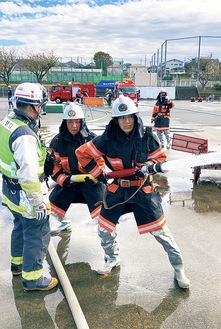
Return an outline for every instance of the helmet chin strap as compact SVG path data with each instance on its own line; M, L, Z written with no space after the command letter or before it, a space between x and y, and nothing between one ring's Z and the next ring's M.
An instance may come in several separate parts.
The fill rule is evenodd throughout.
M38 118L38 128L40 129L41 128L41 124L40 120L41 116L40 112L38 112L35 108L33 104L30 104L30 105L32 108L37 117L36 121Z
M30 105L32 108L37 117L37 119L40 118L40 112L38 112L35 108L33 104L30 104Z

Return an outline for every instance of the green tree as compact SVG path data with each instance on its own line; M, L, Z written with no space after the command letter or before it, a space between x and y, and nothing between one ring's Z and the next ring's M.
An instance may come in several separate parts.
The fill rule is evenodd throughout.
M3 47L0 50L0 77L6 85L9 85L10 83L10 77L16 65L17 59L16 61L16 57L17 53L15 49L10 49L10 50Z
M220 72L220 64L218 59L214 59L210 57L200 57L200 63L198 63L198 58L193 58L188 62L185 63L185 65L186 73L192 76L193 75L198 78L199 83L203 86L203 90L208 82L209 81L215 81L218 79Z
M20 62L24 68L28 71L32 73L36 76L38 83L41 83L44 77L52 67L57 66L59 62L59 58L56 56L52 50L47 53L45 52L39 53L35 53L30 51L26 53L26 58L20 60Z
M113 60L111 56L107 53L100 51L96 53L95 52L93 59L97 69L102 69L102 74L106 76L107 74L107 68L113 64Z

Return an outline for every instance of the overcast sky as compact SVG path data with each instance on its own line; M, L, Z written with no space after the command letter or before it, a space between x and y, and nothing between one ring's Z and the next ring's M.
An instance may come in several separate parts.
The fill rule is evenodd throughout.
M19 51L24 50L30 50L39 52L54 50L56 55L65 59L72 58L72 60L88 64L98 50L108 53L115 60L124 60L124 62L139 63L149 65L154 53L161 52L161 47L167 39L167 60L175 58L185 61L198 56L199 48L201 56L210 56L221 59L221 38L214 38L214 36L221 37L221 4L219 0L136 0L132 1L114 0L25 0L0 0L0 47L18 47ZM198 36L202 36L200 48ZM184 38L180 40L169 40Z

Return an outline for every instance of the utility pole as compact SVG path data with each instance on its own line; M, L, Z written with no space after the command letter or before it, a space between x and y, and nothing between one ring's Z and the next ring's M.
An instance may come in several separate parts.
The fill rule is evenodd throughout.
M200 64L200 60L201 46L201 36L199 36L198 49L198 61L197 65L198 63L197 76L196 87L198 87L199 78Z

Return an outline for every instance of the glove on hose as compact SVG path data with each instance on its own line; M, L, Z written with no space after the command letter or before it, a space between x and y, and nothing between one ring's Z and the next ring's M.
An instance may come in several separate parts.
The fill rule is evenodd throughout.
M95 179L99 180L97 181L104 184L107 184L107 179L104 173L102 173Z
M65 188L67 188L71 186L72 182L71 181L71 175L72 177L71 173L70 176L69 174L63 183L62 187Z
M46 218L47 216L47 208L45 203L43 201L42 203L38 204L40 205L34 206L34 210L35 214L37 220L42 220Z

